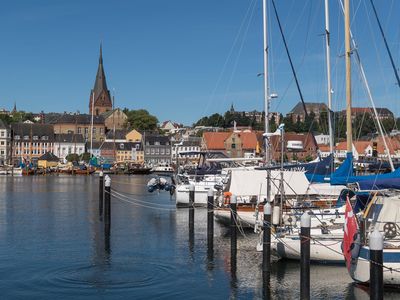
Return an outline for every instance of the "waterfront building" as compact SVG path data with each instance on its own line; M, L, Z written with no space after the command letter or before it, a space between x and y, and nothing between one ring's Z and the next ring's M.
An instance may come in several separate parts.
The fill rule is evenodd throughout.
M362 115L369 114L375 118L373 108L371 107L352 107L351 110L351 117L353 121L358 115ZM394 114L387 108L378 108L380 107L376 108L376 109L378 117L379 120L394 119ZM346 110L342 110L340 113L344 118L346 114Z
M201 148L201 138L199 137L193 138L195 137L190 137L190 139L179 142L179 141L172 143L172 162L174 163L178 162L180 164L193 163L197 163L199 159L200 156L198 152L200 152ZM180 156L179 153L183 153ZM184 154L184 153L188 153L189 154Z
M82 134L85 140L90 141L91 137L91 122L92 116L88 114L71 114L65 113L58 118L52 122L54 128L54 132L58 134ZM105 138L105 124L103 116L93 116L93 141L103 141Z
M53 152L54 142L54 130L52 125L42 124L34 124L16 123L11 125L13 135L11 138L13 142L12 149L12 160L14 164L21 163L31 163L35 164L40 156L41 156L47 152Z
M183 125L169 120L168 121L164 121L164 122L160 124L160 129L168 133L174 133L176 132L183 127Z
M242 131L215 132L204 132L203 136L202 145L202 149L206 150L221 151L227 154L228 157L235 158L247 157L251 156L255 156L258 148L258 142L256 133L248 130Z
M93 146L95 147L93 152L96 157L99 157L108 162L126 162L143 163L143 152L141 143L135 142L104 142L102 143L97 143Z
M155 166L158 165L171 165L171 143L169 137L161 135L151 134L152 135L146 134L144 137L144 159L146 164Z
M100 50L99 63L95 81L94 88L91 90L89 102L89 112L90 116L92 113L96 116L98 116L105 112L112 110L112 106L113 107L110 95L110 91L107 88L106 79L103 65L102 50L102 45L100 45ZM94 103L92 104L93 99ZM93 113L92 111L93 108Z
M109 130L106 135L105 142L127 142L126 136L128 132L128 131L124 129L116 129L114 133L114 130Z
M75 154L80 155L85 152L85 140L82 134L63 133L61 134L55 134L55 138L53 150L54 155L58 157L61 161L65 163L67 162L66 157L70 154Z
M314 115L314 119L318 120L322 112L328 112L328 108L326 104L324 103L305 103L305 108L306 106L307 114L310 116L312 112ZM302 102L298 102L293 108L286 116L290 116L293 122L297 122L299 119L299 121L304 123L306 114L304 110L304 106Z
M317 156L316 145L313 137L311 133L301 134L302 133L285 132L284 137L284 147L283 151L284 155L284 160L289 162L294 161L303 161L315 159ZM281 139L280 135L275 135L270 137L271 153L271 157L273 161L277 162L281 162Z
M142 134L138 131L134 129L130 131L126 134L126 141L137 142L142 142Z
M105 125L107 130L120 129L124 129L127 121L127 116L121 109L117 108L116 109L105 112L101 114L103 117L105 121Z
M10 129L1 119L0 122L0 165L3 165L9 163L10 145Z

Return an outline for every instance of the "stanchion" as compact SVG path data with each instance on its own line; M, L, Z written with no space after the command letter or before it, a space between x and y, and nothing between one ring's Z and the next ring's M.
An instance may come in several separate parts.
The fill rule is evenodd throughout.
M369 245L370 251L369 249L370 265L370 299L377 300L383 299L383 241L383 237L381 233L376 229L370 235Z
M104 190L104 181L103 172L101 171L99 175L99 215L102 216L103 212L103 208Z
M300 299L310 299L310 238L311 216L305 211L301 217L301 239L300 237L301 245L301 250L300 271Z

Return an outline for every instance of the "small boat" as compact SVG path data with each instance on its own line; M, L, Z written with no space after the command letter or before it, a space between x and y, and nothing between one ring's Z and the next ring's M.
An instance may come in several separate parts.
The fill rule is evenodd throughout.
M144 175L151 174L152 170L152 168L150 167L146 167L145 165L141 164L130 164L128 167L128 174L137 174Z
M77 168L72 170L72 174L81 175L89 175L95 172L95 169L90 167L91 168L87 168L86 166L81 167L83 168Z
M153 167L151 170L151 172L159 174L171 174L175 171L174 170L171 166L167 165L160 165Z
M171 195L173 194L175 189L175 185L173 183L167 182L169 181L165 178L161 177L153 177L148 181L147 186L148 192L158 191L162 190L169 191Z

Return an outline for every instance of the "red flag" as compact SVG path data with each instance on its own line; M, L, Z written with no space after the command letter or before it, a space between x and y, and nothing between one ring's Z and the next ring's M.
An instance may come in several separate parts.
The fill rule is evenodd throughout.
M354 241L355 236L358 230L358 225L348 196L347 195L346 203L345 216L344 233L342 249L346 264L347 267L350 272L351 261L352 257L351 252Z

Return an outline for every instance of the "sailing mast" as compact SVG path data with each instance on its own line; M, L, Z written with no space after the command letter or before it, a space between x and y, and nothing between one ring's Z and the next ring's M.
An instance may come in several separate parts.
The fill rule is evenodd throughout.
M265 133L269 133L269 100L268 77L268 52L267 29L267 0L263 0L263 34L264 56L264 103L265 109L264 107L265 113ZM268 137L266 137L264 141L265 145L265 162L268 166L270 163L270 147Z
M94 117L93 112L94 114L94 93L93 91L92 97L92 101L91 118L91 124L90 141L90 158L92 158L93 152L93 129Z
M351 95L351 62L350 58L351 54L350 33L350 6L349 4L350 0L344 0L345 24L345 55L346 77L346 124L347 146L347 158L352 154L352 134L351 113L352 102Z
M325 31L326 53L327 75L327 81L328 103L328 116L329 138L330 152L333 156L334 151L333 150L334 143L333 139L332 116L332 90L331 83L330 50L330 39L329 16L329 7L328 0L325 0Z

